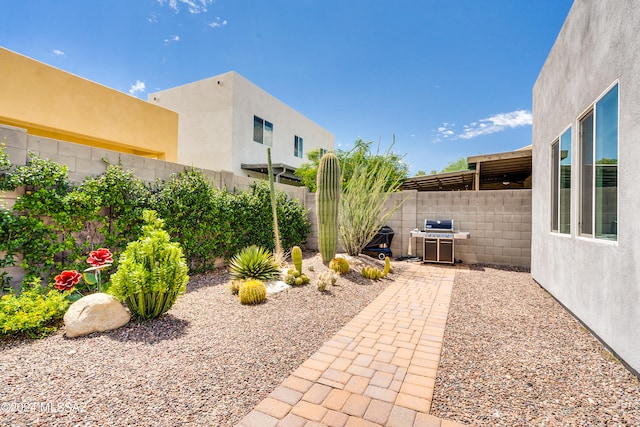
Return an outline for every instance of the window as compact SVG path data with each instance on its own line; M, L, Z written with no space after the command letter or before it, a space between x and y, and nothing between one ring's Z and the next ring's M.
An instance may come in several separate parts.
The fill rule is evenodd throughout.
M570 226L571 208L570 204L571 194L571 130L569 127L552 145L552 174L552 222L551 227L552 231L567 234L571 233Z
M617 190L618 162L618 84L606 93L580 120L581 180L581 186L580 231L583 236L601 239L617 240L617 216L618 194Z
M273 124L254 115L254 120L253 141L269 146L273 146Z
M303 138L298 136L294 136L294 156L299 158L303 158Z

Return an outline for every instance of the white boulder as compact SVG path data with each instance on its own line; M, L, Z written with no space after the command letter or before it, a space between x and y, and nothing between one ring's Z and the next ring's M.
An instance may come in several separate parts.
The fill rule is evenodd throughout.
M101 332L116 329L128 323L131 317L129 311L113 296L103 293L95 293L81 298L70 306L63 319L66 327L66 337L74 337L86 335L95 332Z

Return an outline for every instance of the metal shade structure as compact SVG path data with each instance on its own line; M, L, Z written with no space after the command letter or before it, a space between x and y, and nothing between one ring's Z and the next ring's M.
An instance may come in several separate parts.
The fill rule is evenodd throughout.
M408 178L401 186L401 190L434 191L467 191L513 189L531 189L532 161L532 154L531 145L515 151L467 157L468 170Z

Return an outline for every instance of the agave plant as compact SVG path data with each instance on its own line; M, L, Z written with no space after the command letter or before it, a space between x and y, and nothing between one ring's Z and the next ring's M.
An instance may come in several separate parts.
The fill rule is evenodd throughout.
M237 279L255 279L263 281L268 281L277 280L280 275L280 268L272 253L264 248L253 245L243 249L232 258L229 264L229 270L231 275Z

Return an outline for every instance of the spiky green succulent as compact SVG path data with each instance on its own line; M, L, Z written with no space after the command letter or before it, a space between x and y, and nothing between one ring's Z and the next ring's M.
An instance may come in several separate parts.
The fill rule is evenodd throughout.
M253 245L243 249L232 258L229 264L229 271L232 277L239 279L256 279L264 281L270 281L277 280L280 275L280 268L272 253L264 248Z
M180 245L176 242L171 242L169 234L163 229L164 221L158 218L155 210L145 210L142 215L145 222L143 229L143 235L137 240L129 243L120 256L118 269L116 273L111 276L111 284L109 292L121 301L125 302L132 313L142 319L157 318L170 309L176 301L177 297L186 291L186 285L189 280L187 264Z

